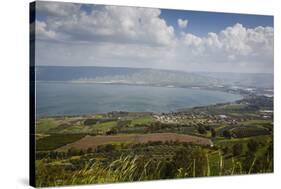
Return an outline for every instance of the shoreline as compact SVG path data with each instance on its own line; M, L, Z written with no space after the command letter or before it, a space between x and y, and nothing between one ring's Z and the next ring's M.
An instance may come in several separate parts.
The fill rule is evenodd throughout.
M235 102L240 101L246 99L244 97L240 99L239 100L227 102L211 104L203 106L195 106L187 108L182 108L175 111L163 112L153 112L129 111L115 111L103 112L95 113L77 114L70 114L58 115L60 114L55 115L41 116L36 116L36 121L37 119L52 118L56 118L69 117L67 118L76 117L89 117L99 115L103 115L113 113L126 113L143 114L149 114L153 115L160 114L165 113L163 114L172 113L181 113L186 111L187 110L191 110L195 108L202 108L210 106L214 106L220 104L220 105L232 103L237 103Z
M186 111L186 110L200 107L204 107L213 106L219 104L224 104L235 103L238 101L244 100L248 98L254 97L260 95L251 93L251 91L243 90L245 93L241 94L241 90L232 90L231 87L227 86L208 87L204 86L186 86L166 85L162 85L140 84L118 83L114 83L92 82L78 83L70 81L37 81L35 82L42 83L51 83L72 84L91 84L112 85L120 85L142 87L154 87L171 88L188 89L197 90L201 90L214 91L227 93L232 94L239 95L242 97L234 101L221 102L209 104L207 105L203 105L188 107L179 108L173 111L169 111L165 112L161 111L162 112L150 111L125 111L121 110L104 112L88 113L67 114L45 115L35 116L37 121L37 119L47 118L74 117L85 117L97 115L102 114L107 114L113 112L135 113L160 114L158 113L173 113ZM272 97L267 97L270 98L274 98Z
M55 117L79 117L79 116L83 117L96 115L101 114L107 114L111 112L140 113L148 113L153 114L166 113L181 112L184 110L191 109L199 107L204 107L211 106L219 104L223 104L234 103L238 101L243 100L251 95L251 93L245 94L241 94L241 91L237 91L231 90L229 86L205 87L207 86L185 86L167 85L163 85L143 84L139 84L121 83L117 83L89 82L83 82L61 81L37 81L35 82L41 83L70 84L92 84L97 85L95 84L108 85L122 85L126 86L145 87L152 87L171 88L188 89L197 90L201 90L214 91L227 93L241 96L242 97L234 101L221 102L208 104L209 105L202 105L189 107L185 107L177 109L173 111L169 111L165 112L161 111L162 112L151 111L153 112L147 111L122 111L124 110L112 111L105 112L89 113L68 114L46 115L36 115L36 119Z

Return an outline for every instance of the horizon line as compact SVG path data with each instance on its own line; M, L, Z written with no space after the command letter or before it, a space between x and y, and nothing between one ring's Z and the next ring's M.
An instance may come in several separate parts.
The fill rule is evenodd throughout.
M70 67L74 68L89 67L89 68L98 67L103 68L101 67L112 68L119 68L136 69L147 69L156 70L173 71L183 72L192 73L225 73L248 74L269 74L273 75L274 74L274 70L273 72L234 72L228 71L224 72L220 71L186 71L174 69L155 68L143 67L135 67L119 66L98 66L100 65L92 66L70 66L72 65L67 66L47 65L35 65L35 67Z

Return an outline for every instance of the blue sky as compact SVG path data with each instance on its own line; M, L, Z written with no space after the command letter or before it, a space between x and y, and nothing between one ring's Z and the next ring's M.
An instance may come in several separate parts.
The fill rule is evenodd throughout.
M189 32L195 34L199 36L205 36L210 32L214 32L216 33L220 31L229 26L239 23L248 28L254 28L258 26L269 26L273 27L273 16L265 15L242 14L230 13L211 12L201 11L182 10L166 9L160 9L161 13L160 17L164 19L167 23L169 25L173 26L176 32ZM98 9L104 5L81 4L80 10L89 13L95 9ZM178 27L177 22L177 18L188 19L188 28L182 29ZM39 11L37 14L37 20L46 20L47 14Z
M38 65L79 66L102 66L125 67L138 67L194 71L227 72L240 72L273 73L274 30L272 16L241 14L208 12L181 10L174 10L121 6L113 6L78 4L57 2L46 2L40 1L36 3L37 8L36 21L36 56Z
M216 33L229 26L239 23L248 28L254 28L258 26L269 26L273 27L273 16L257 15L245 14L225 13L211 12L195 11L183 10L161 9L161 17L166 20L168 24L174 26L175 29L181 31L177 25L177 19L179 18L188 19L188 28L187 28L182 31L188 32L195 34L199 36L205 36L209 32L214 32Z

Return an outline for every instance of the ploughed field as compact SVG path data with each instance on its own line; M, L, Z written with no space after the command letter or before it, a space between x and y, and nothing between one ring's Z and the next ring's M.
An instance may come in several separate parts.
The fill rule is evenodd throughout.
M188 135L172 133L154 133L152 134L132 134L126 135L104 136L90 136L88 135L81 139L73 143L71 143L59 148L58 151L66 151L73 148L74 149L78 149L85 150L90 149L88 148L94 149L100 145L115 143L143 143L159 141L164 142L176 141L197 144L207 146L212 144L211 140L207 138L200 137Z

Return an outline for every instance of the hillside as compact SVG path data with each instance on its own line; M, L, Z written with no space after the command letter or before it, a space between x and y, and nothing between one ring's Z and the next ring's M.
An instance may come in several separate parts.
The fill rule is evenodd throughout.
M150 85L169 86L187 87L194 86L218 86L222 85L233 86L253 87L262 88L273 88L273 78L272 74L264 74L254 73L250 74L246 73L214 73L192 72L165 70L142 68L133 68L99 67L70 67L48 66L36 66L36 75L37 81L63 81L97 83L109 83L132 84Z

